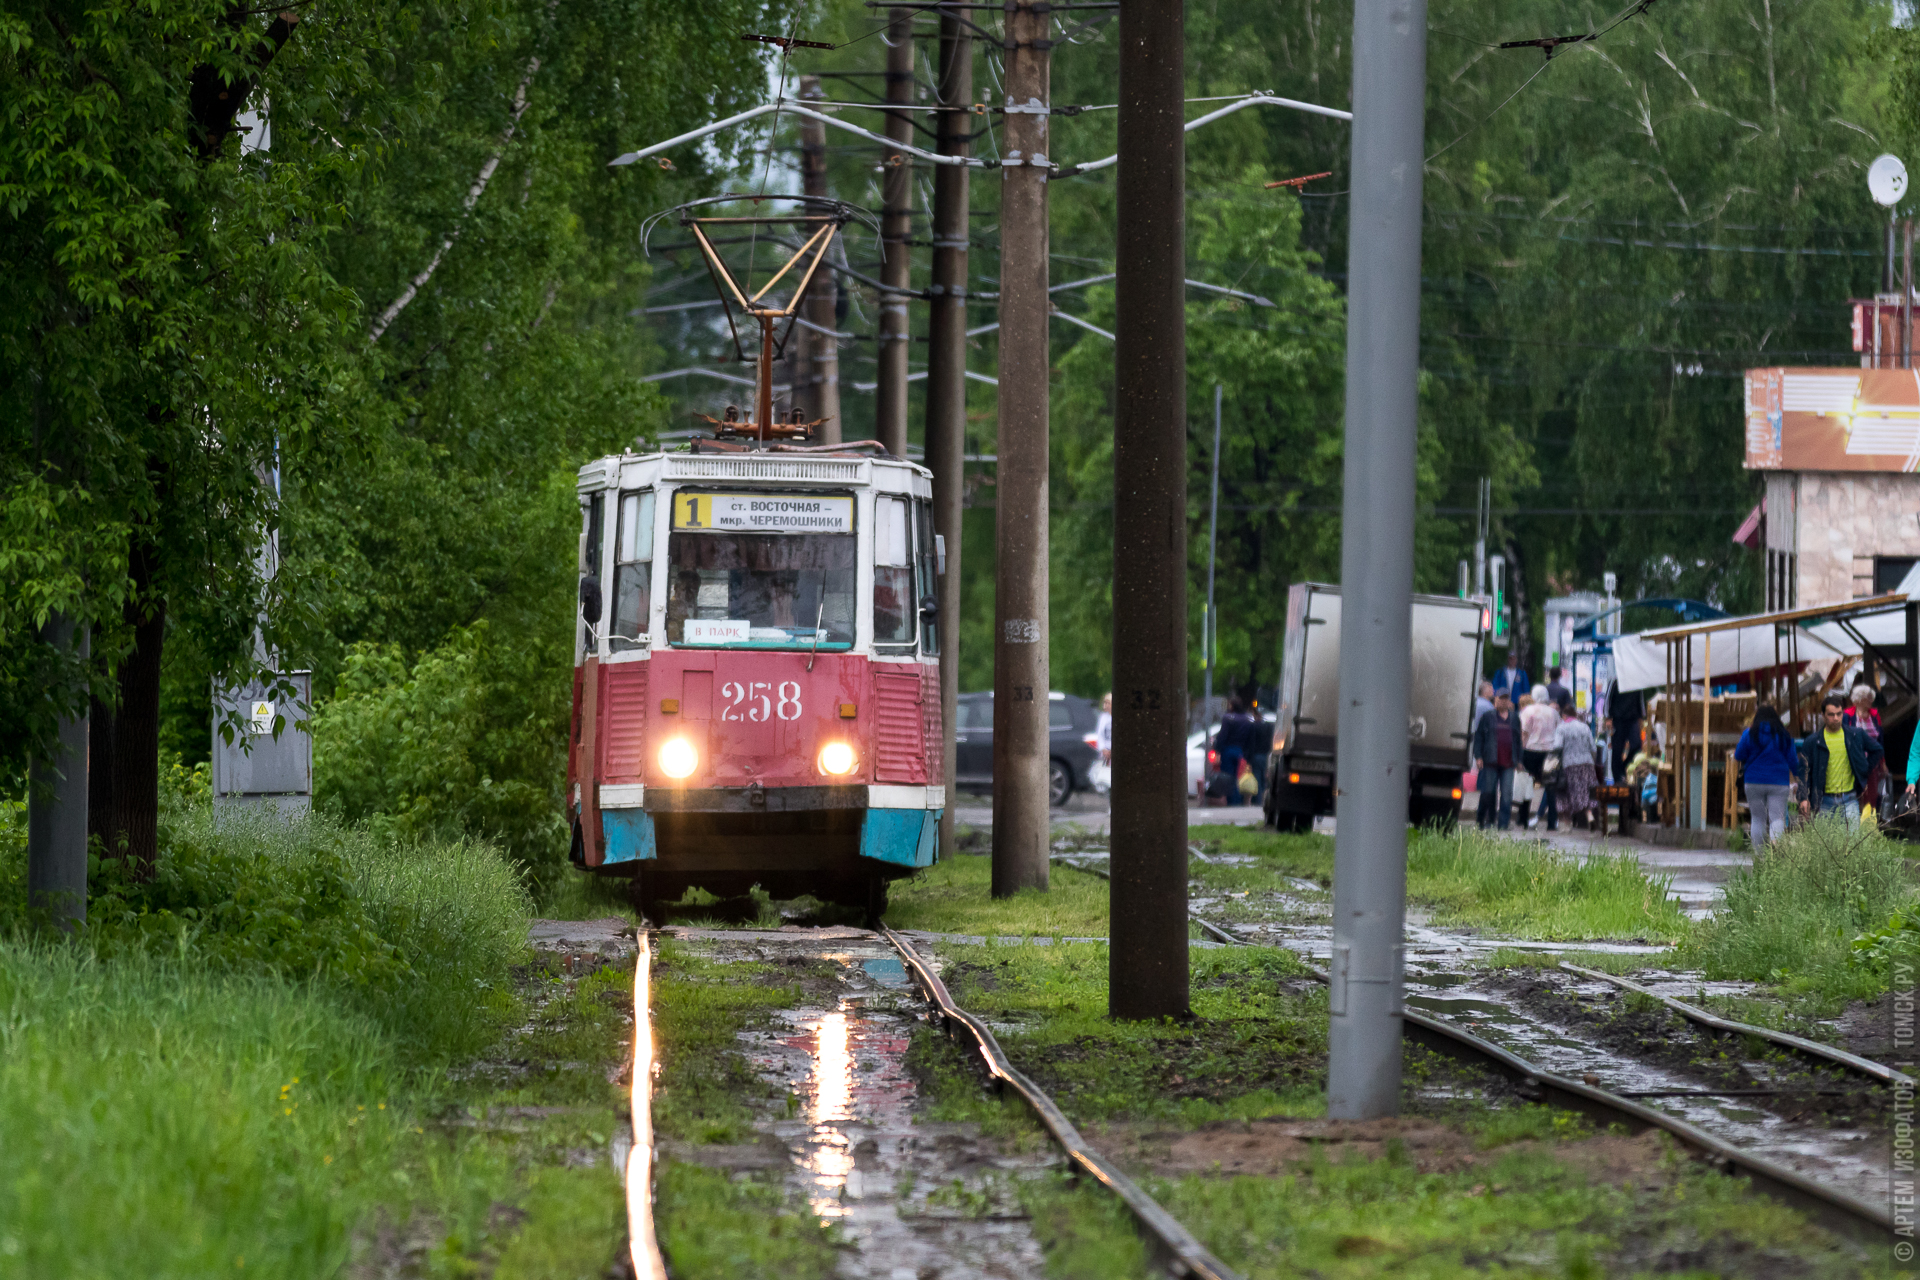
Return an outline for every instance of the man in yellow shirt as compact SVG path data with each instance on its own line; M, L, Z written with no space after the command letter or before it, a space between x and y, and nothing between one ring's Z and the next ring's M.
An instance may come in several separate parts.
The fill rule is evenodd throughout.
M1862 731L1845 723L1846 699L1834 692L1824 700L1821 728L1800 743L1798 776L1804 787L1800 808L1803 814L1839 812L1851 828L1858 825L1860 817L1858 795L1861 782L1870 775L1884 753L1880 744Z

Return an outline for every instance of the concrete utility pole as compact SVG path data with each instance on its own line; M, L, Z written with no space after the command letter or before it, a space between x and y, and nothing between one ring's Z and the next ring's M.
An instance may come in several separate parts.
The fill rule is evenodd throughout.
M86 713L60 721L55 753L51 759L35 758L30 766L28 840L28 901L31 908L44 910L69 930L86 922L87 891L89 722ZM87 657L90 637L83 628L76 637L72 619L55 612L41 633L42 642L58 650L76 646L80 657Z
M1353 47L1354 77L1342 554L1343 622L1339 660L1338 806L1330 1008L1329 1117L1342 1120L1397 1114L1401 1087L1410 628L1414 525L1426 14L1425 0L1356 0Z
M941 817L940 849L954 849L954 782L957 766L955 730L957 711L966 413L967 301L970 172L965 166L939 166L934 176L933 251L926 406L926 464L933 472L934 529L945 542L946 572L939 582L937 624L941 633L941 693L947 799ZM938 115L938 151L946 156L970 154L973 43L967 27L951 13L941 13L937 101L944 109Z
M891 148L884 157L881 280L897 292L882 292L878 298L879 324L876 437L896 457L906 457L908 402L908 357L911 343L909 309L912 176L911 155ZM886 65L886 102L905 106L913 103L914 82L913 10L895 7L889 12L888 45ZM887 114L885 133L894 142L912 142L911 112L898 111Z
M842 443L837 339L809 330L807 350L811 357L808 396L801 404L808 420L825 419L818 438L825 443ZM827 197L824 124L803 118L800 123L803 195ZM806 318L813 324L830 332L837 331L837 281L830 269L817 271L802 310ZM802 76L798 85L802 99L824 99L819 77Z
M1116 380L1113 610L1114 738L1111 798L1111 876L1110 1014L1122 1018L1179 1017L1188 1011L1186 740L1187 726L1187 510L1183 79L1184 33L1181 0L1129 0L1120 11L1116 279Z
M1049 17L1029 0L1022 0L1006 15L1004 49L1005 120L1001 220L1001 273L996 514L997 571L995 613L992 893L997 897L1049 884L1049 466L1049 270L1048 179Z

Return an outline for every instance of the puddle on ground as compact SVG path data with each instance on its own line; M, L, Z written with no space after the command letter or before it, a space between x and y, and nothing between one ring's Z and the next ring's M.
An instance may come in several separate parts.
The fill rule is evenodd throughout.
M974 1125L919 1120L925 1102L905 1059L923 1007L898 956L885 943L780 939L759 939L753 948L770 959L803 954L836 964L841 988L834 1002L777 1012L778 1027L742 1033L740 1051L758 1075L799 1100L798 1115L756 1125L783 1145L791 1158L789 1179L822 1219L835 1226L849 1246L840 1252L836 1274L848 1280L982 1280L1041 1275L1045 1264L1018 1198L1017 1182L1061 1164L1051 1149L1028 1156L1007 1156Z

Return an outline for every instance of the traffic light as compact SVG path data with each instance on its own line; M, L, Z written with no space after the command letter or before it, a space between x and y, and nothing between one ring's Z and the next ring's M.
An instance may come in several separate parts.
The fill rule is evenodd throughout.
M1504 556L1495 555L1488 558L1489 584L1491 595L1491 644L1503 647L1508 645L1511 627L1510 613L1507 597L1506 562Z

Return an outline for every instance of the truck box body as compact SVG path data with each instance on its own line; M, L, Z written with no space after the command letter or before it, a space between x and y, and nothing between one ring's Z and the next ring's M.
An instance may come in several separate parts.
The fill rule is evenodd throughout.
M1338 586L1296 582L1289 590L1275 746L1269 763L1268 814L1278 825L1302 828L1316 814L1332 811L1340 705L1339 676L1341 598ZM1449 817L1457 810L1460 775L1467 769L1474 695L1482 658L1479 603L1444 596L1416 595L1412 599L1412 641L1409 704L1410 817L1416 822Z

